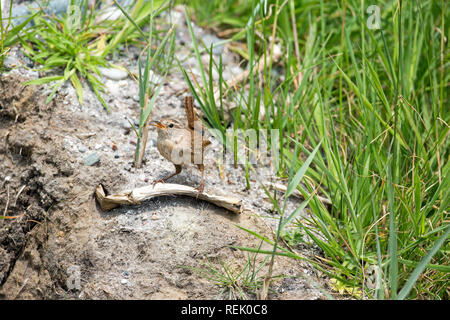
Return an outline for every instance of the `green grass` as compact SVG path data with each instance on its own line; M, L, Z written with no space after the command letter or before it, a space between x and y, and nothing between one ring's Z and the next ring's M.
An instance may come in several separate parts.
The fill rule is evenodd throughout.
M19 38L21 34L25 31L27 24L33 19L33 15L24 20L20 25L14 26L12 24L12 13L11 9L13 4L13 0L8 1L10 2L4 2L8 5L3 9L0 1L0 73L4 68L4 61L11 47L15 44L19 42ZM2 19L2 17L5 16L6 9L8 9L8 16Z
M219 258L213 259L206 257L199 267L180 266L180 268L188 269L196 273L201 277L209 281L220 288L217 299L242 300L247 300L251 298L258 298L262 286L264 281L264 276L260 274L267 263L267 257L259 263L256 260L258 254L247 252L247 262L242 266L231 265L229 262L224 262ZM269 280L274 281L281 278L283 276L274 276Z
M81 9L73 10L69 7L66 14L61 16L45 15L40 8L40 14L35 16L33 20L35 26L26 33L21 39L25 54L37 63L41 72L56 71L60 70L58 75L47 76L26 82L27 85L41 85L47 83L52 83L52 90L46 102L52 100L57 90L69 79L76 91L80 104L83 104L83 92L82 79L86 79L101 104L109 111L108 107L101 94L104 90L104 86L100 79L99 67L108 67L112 66L106 59L108 55L115 52L125 43L140 45L146 43L147 35L140 29L143 25L148 24L150 15L156 15L168 8L162 5L164 1L154 1L154 11L152 6L153 2L137 1L129 9L130 13L114 21L99 21L98 17L99 13L98 8L89 7L87 0L85 0ZM160 32L155 32L154 37L158 39L162 39Z
M361 297L380 299L448 299L450 278L449 249L450 149L449 128L450 118L448 94L449 72L448 32L449 4L445 1L380 1L381 29L369 29L366 23L369 16L366 11L370 4L365 1L268 1L269 10L264 11L264 1L231 1L190 2L197 22L221 31L229 30L233 40L241 40L242 55L251 70L262 56L266 64L261 81L251 73L245 83L249 92L248 100L238 100L244 89L229 91L226 99L241 101L234 113L231 125L234 130L251 128L280 129L281 151L279 176L292 182L293 174L299 171L314 148L320 149L305 173L304 186L296 184L307 199L315 191L331 200L331 206L322 203L314 195L308 204L310 216L293 220L299 234L310 237L324 252L326 258L315 262L335 279L335 287L359 290ZM225 86L224 81L213 85L209 70L203 70L202 83L198 85L185 69L185 77L190 79L190 88L199 100L210 126L223 132L227 124L222 120L220 107L212 103L213 88ZM274 34L280 42L284 55L280 64L274 65L268 52L272 45L268 37ZM368 270L376 268L377 288L368 286ZM272 242L277 254L300 258L279 248ZM281 64L283 80L270 72ZM219 60L209 64L220 72L223 67ZM263 107L266 117L262 121L257 116ZM207 10L217 12L215 16L207 15Z
M135 159L134 164L136 168L141 168L143 159L145 152L148 135L148 129L150 117L150 113L155 103L161 89L165 82L166 77L172 66L172 62L174 54L175 44L175 30L173 25L159 44L155 45L156 49L152 52L153 27L154 15L158 14L160 10L153 7L154 1L150 0L149 28L145 62L142 63L140 56L138 60L138 65L139 101L140 107L139 120L139 124L137 128L129 121L137 137L137 144L135 152ZM163 79L153 86L149 76L150 70L155 69L159 65L159 70L163 75ZM130 14L115 1L116 4L127 18L132 25L143 35L143 32L138 25L138 21L134 19ZM162 2L160 8L167 3Z
M94 23L95 19L94 12L90 10L78 18L69 12L62 17L41 15L37 16L33 19L36 27L30 30L22 41L25 54L40 66L39 71L46 72L59 68L64 70L62 75L52 75L25 82L28 85L39 85L53 82L52 91L47 99L47 103L52 100L56 92L69 79L76 91L80 104L83 104L83 89L80 77L87 79L92 89L104 107L108 110L108 106L100 94L104 89L103 85L99 78L100 74L98 67L106 67L109 63L100 55L99 48L100 42L93 43L100 38L106 25Z

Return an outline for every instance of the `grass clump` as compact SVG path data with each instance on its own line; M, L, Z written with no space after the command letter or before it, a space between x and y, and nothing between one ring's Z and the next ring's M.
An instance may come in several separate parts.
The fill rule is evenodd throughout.
M263 268L267 265L268 256L259 263L256 261L257 253L248 253L245 265L239 267L223 261L219 258L213 259L206 257L206 261L202 262L200 267L196 267L180 266L183 268L191 270L220 288L217 299L242 300L247 300L251 298L259 298L259 293L263 285L264 277L261 273ZM283 276L271 277L271 282L282 277Z
M129 14L119 17L116 21L101 20L100 16L102 12L98 7L100 2L94 6L90 6L87 0L77 3L71 1L66 13L59 16L51 14L45 14L43 8L38 10L41 14L34 17L33 22L35 26L26 33L22 40L25 54L40 66L39 70L43 72L62 69L64 74L48 76L25 83L29 85L39 85L47 83L53 83L51 92L47 100L48 103L54 96L57 91L66 81L70 80L76 91L80 104L83 104L83 89L81 80L86 79L97 97L104 107L109 110L107 105L100 93L104 91L104 86L100 79L99 67L108 67L112 65L105 59L108 55L118 49L121 44L128 42L136 44L144 42L147 36L141 29L143 25L148 23L150 15L156 15L167 8L162 5L163 1L156 1L160 6L155 5L155 11L153 11L152 3L141 0L134 2ZM159 38L158 33L154 36Z
M95 22L94 9L84 10L83 16L75 14L76 10L70 12L68 8L68 12L61 17L43 14L36 16L33 20L36 27L31 30L22 41L25 52L34 62L41 66L38 70L46 72L59 68L64 70L62 75L48 76L25 82L28 85L39 85L53 82L52 91L47 99L47 103L52 100L56 92L69 79L76 91L80 104L83 104L83 90L80 78L85 78L89 83L92 89L103 106L108 110L108 106L100 94L104 89L103 85L99 78L100 74L99 67L105 67L109 65L102 55L102 42L98 41L104 32L105 24Z
M13 26L12 21L12 9L13 1L11 0L6 7L2 7L2 3L7 3L6 1L4 2L0 1L0 73L4 68L4 61L11 47L15 44L19 42L19 38L21 34L25 31L26 27L33 17L32 15L26 19L20 24L16 26Z

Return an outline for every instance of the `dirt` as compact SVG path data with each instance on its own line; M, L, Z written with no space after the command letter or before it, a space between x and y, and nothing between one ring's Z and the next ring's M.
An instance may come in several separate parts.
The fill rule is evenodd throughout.
M23 86L24 81L37 77L37 73L23 68L19 63L27 63L16 47L12 54L19 66L0 76L0 214L13 218L0 219L0 299L214 299L227 297L220 294L222 288L198 274L193 268L204 269L207 260L219 269L221 261L237 272L248 262L248 254L230 246L259 247L259 239L240 229L238 225L270 238L277 219L261 187L254 181L250 190L245 189L244 168L227 166L222 178L213 155L206 156L206 191L240 197L248 210L238 215L196 199L185 197L162 197L150 200L138 206L122 207L103 213L94 198L94 190L100 182L112 193L145 185L172 172L173 166L160 156L154 144L156 131L150 131L144 166L140 170L133 167L133 159L136 139L127 119L138 119L138 84L130 77L119 81L103 79L108 91L104 96L111 108L111 113L107 113L85 83L85 103L81 106L71 85L66 83L48 105L45 101L50 91L49 87ZM325 299L328 280L306 263L283 257L276 257L273 275L282 276L272 284L269 299ZM187 87L179 71L174 70L169 76L152 112L152 118L173 117L183 121L184 114L182 103ZM195 64L182 18L178 16L177 42L181 47L177 54L186 56L183 65ZM173 178L170 182L198 186L200 173L192 166ZM116 61L131 69L136 68L136 50L131 48L123 51ZM238 70L238 60L225 47L222 53L228 70ZM305 244L299 253L310 258L317 249ZM94 153L99 156L100 161L91 166L85 164L84 159ZM267 271L267 262L258 276L263 277ZM260 264L266 256L257 255L255 260ZM288 205L293 208L300 203L293 199ZM199 36L207 32L196 27ZM256 298L256 294L248 293L248 298ZM217 142L212 145L212 151L218 148Z

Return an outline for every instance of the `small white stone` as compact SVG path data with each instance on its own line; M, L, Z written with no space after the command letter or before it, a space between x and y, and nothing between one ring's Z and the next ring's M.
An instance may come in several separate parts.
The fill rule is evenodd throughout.
M99 70L102 75L108 78L116 81L125 79L128 77L128 73L125 71L114 68L110 68L98 67Z
M103 12L97 17L96 22L106 21L104 20L114 21L120 18L123 14L120 9L112 7L106 8L105 10L102 6Z
M121 281L121 285L122 283L123 285L128 283L128 280L126 279L122 279Z
M88 150L87 149L85 146L81 145L79 147L78 145L78 150L80 153L84 153Z

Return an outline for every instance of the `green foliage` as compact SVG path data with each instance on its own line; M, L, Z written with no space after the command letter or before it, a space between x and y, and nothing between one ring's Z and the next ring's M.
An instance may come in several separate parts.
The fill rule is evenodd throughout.
M33 61L41 66L39 70L43 72L59 69L63 69L63 75L48 76L24 83L28 85L39 85L53 82L52 91L47 99L47 103L52 100L56 92L69 79L76 91L80 104L83 104L83 90L80 76L88 81L99 100L107 110L108 106L100 94L105 89L99 78L100 74L98 67L108 65L102 54L102 36L107 23L96 23L93 9L89 9L78 15L69 8L67 13L61 17L53 16L48 16L44 14L37 15L33 20L35 27L29 30L22 40L22 44L26 55L30 57Z
M9 3L8 10L9 14L5 22L3 18L6 8L2 8L2 4L0 1L0 71L4 70L4 60L9 51L10 47L17 43L19 40L20 35L31 20L33 16L28 17L26 20L19 25L15 26L12 26L12 7L13 1L11 0Z
M290 246L294 246L300 243L303 243L304 241L304 236L299 229L296 229L292 231L287 231L285 230L281 231L280 235L283 240L287 242Z
M100 73L98 68L110 66L106 59L107 55L117 50L119 46L125 42L137 43L139 37L147 38L140 27L149 21L149 16L157 14L168 8L161 5L164 1L154 1L159 4L154 13L151 8L152 3L141 0L134 3L131 13L114 21L101 21L98 17L99 13L98 8L88 6L88 0L84 0L81 9L75 6L69 6L66 13L61 17L42 14L36 15L33 20L35 27L29 30L21 40L26 55L41 66L40 71L63 70L63 75L49 76L27 82L28 85L38 85L46 83L53 83L52 91L47 100L48 103L54 96L56 92L66 81L70 80L76 91L80 104L83 104L83 89L81 79L86 79L102 105L108 110L107 105L100 93L104 91L104 84L99 80Z
M225 298L231 300L246 300L250 298L250 294L257 298L264 280L261 275L263 267L267 264L267 257L259 263L257 261L257 253L248 253L245 265L237 267L221 260L222 259L214 259L214 261L208 257L206 257L206 261L203 262L201 267L194 268L196 267L181 266L181 268L189 269L221 288L220 292L217 299L221 299ZM274 280L280 276L271 279Z
M147 44L145 64L142 64L140 57L138 61L139 78L138 76L139 88L139 96L140 108L139 125L137 128L130 122L138 139L135 154L135 167L140 168L142 164L142 161L146 146L150 113L155 103L161 89L164 84L162 79L152 87L150 79L150 71L158 66L160 71L163 75L164 80L171 67L174 54L175 44L175 30L173 25L162 40L157 46L156 50L152 53L153 23L154 16L159 13L159 10L154 10L153 5L153 0L149 2L151 6L150 21L150 27ZM144 34L130 14L128 14L116 1L116 3L132 25L142 34Z
M268 1L269 10L263 10L266 1L230 1L210 1L209 5L230 19L218 18L215 28L234 27L234 40L242 38L236 36L246 34L246 41L239 44L250 70L261 57L266 64L261 77L247 77L248 99L238 99L240 112L234 114L233 127L243 129L254 127L281 130L281 168L279 174L291 182L313 149L321 148L305 172L304 186L293 184L308 199L313 194L308 204L310 215L297 220L296 225L322 249L327 258L315 264L348 288L362 289L360 297L384 299L428 298L448 299L449 265L448 217L450 193L449 135L450 111L448 107L449 55L444 36L449 13L447 1L379 1L381 29L370 29L367 24L369 3L356 1ZM274 34L281 42L284 55L282 77L270 73L275 69L269 50L273 45L269 37ZM207 24L216 17L206 18L201 0L192 2L196 17ZM277 249L266 253L302 258L279 247L273 241L265 239ZM368 271L376 267L377 287L368 287ZM200 91L199 98L210 96L212 84L190 89ZM314 192L331 199L331 206L321 202ZM265 110L264 120L254 116L261 107Z

